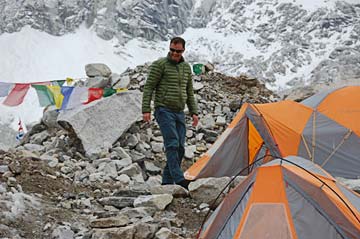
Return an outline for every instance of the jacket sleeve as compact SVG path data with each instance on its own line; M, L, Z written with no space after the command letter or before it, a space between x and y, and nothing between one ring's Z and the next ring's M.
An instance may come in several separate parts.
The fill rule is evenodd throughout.
M191 69L189 65L189 70L190 74L189 72L187 87L187 105L189 109L190 115L196 114L197 116L198 112L198 109L196 101L194 94L193 85L193 83L191 75Z
M150 70L143 90L142 109L142 113L150 113L151 111L150 105L153 93L159 82L161 78L162 73L162 69L158 61L156 61L150 66Z

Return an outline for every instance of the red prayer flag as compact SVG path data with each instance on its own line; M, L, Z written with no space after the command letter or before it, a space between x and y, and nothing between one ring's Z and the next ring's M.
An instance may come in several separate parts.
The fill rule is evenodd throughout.
M24 84L16 83L14 87L9 94L3 103L4 105L11 106L16 106L22 103L26 95L28 90L29 90L30 84Z
M19 124L19 128L18 131L24 130L23 129L21 119L19 119L18 126Z
M102 98L103 94L103 89L101 88L89 88L88 91L88 100L82 104L87 104L91 102L99 99Z
M30 84L32 85L47 85L45 86L51 85L51 81L48 81L44 82L34 82Z

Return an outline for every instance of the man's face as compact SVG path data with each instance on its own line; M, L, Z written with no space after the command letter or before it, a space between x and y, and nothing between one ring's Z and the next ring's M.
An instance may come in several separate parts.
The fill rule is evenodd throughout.
M171 59L177 62L179 62L181 59L183 53L185 49L184 48L182 44L180 43L171 43L170 45L170 49L169 51Z

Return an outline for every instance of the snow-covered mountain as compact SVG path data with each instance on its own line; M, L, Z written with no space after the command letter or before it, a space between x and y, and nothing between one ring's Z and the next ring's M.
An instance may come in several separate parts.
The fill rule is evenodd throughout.
M84 65L93 62L101 62L107 64L115 72L120 73L126 69L155 59L167 53L168 39L173 36L181 34L187 41L185 56L190 62L214 62L217 71L232 75L246 74L266 82L268 86L274 89L294 87L306 84L316 84L360 78L360 0L354 0L214 0L158 0L154 1L126 0L16 0L0 0L0 82L29 82L62 79L68 77L84 77ZM41 113L41 108L34 109L37 102L34 92L30 92L24 103L18 107L12 108L1 106L1 118L7 117L9 121L20 114L25 122L38 118Z

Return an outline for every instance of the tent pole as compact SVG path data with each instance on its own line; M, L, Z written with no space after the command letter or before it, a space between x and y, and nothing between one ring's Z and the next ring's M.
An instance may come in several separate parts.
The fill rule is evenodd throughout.
M352 134L352 130L349 129L347 133L346 133L341 141L336 147L330 154L326 160L322 163L321 167L325 167L324 166L330 159L335 153L343 144L350 136Z
M316 139L316 113L314 110L313 115L313 126L312 141L312 156L311 158L312 160L313 163L315 159L315 155Z
M306 150L311 161L313 161L313 159L309 148L305 138L302 133L301 136L301 137L304 143Z

